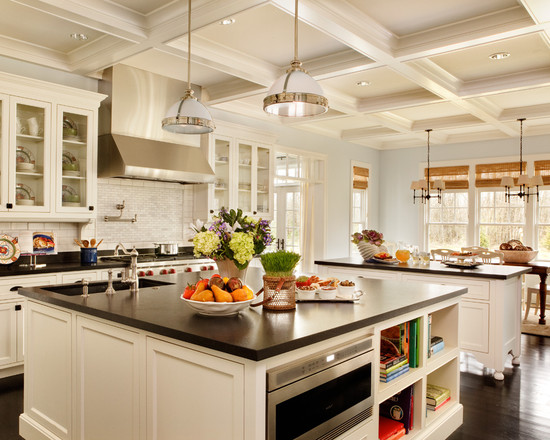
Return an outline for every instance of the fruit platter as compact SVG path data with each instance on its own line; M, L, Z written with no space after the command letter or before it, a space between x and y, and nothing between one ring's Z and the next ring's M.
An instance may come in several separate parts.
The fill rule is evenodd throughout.
M181 295L181 299L192 309L200 314L212 316L229 316L234 315L245 309L254 300L254 292L237 277L227 278L222 278L219 274L215 274L208 278L202 279L194 284L189 284Z
M396 258L392 257L392 255L386 252L379 252L374 255L368 262L380 263L389 264L398 264L400 261Z
M340 280L334 277L329 277L325 279L321 279L315 275L309 276L303 275L296 278L296 302L354 302L361 296L362 292L355 290L355 282L347 280Z

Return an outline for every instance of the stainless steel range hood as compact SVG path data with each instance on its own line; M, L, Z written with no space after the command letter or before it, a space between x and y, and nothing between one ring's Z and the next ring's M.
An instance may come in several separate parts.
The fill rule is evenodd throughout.
M109 96L101 105L99 111L98 166L98 178L112 177L185 183L214 183L215 175L206 158L206 154L201 145L208 145L208 135L180 135L161 131L161 121L167 108L185 91L187 84L124 65L118 65L104 71L99 87L100 92Z

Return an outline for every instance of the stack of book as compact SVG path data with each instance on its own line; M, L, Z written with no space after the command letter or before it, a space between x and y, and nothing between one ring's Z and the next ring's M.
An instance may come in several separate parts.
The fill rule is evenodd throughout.
M449 401L451 397L450 390L444 387L439 386L431 384L427 385L426 397L427 409L434 411L436 411Z
M406 434L406 431L403 423L381 416L379 418L379 440L396 440L402 437Z
M442 337L438 336L432 336L430 340L430 357L435 354L444 349L444 341Z
M408 435L409 430L413 429L413 407L414 409L413 400L414 396L413 391L413 385L410 386L397 393L379 405L379 416L386 417L400 422L404 425L405 431Z
M380 382L388 382L401 375L408 371L409 371L409 365L407 357L405 354L400 355L390 354L381 354L380 359Z

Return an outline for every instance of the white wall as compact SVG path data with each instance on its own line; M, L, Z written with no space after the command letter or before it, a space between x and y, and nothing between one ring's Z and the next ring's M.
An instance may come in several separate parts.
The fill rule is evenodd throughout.
M412 192L409 188L412 180L418 180L421 176L421 171L426 165L427 147L382 151L380 155L380 178L379 183L380 191L379 195L380 201L380 229L385 234L385 238L390 241L398 241L402 240L414 244L421 244L421 206L418 202L413 205ZM430 166L437 166L446 161L466 161L503 158L500 161L519 161L519 139L506 139L471 143L440 145L431 145L430 152ZM550 160L550 136L524 137L523 142L524 161L530 155L544 155Z

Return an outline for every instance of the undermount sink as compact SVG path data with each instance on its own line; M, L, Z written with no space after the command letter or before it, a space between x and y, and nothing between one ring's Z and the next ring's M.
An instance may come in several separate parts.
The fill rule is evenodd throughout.
M60 294L70 296L75 296L83 294L83 287L81 283L70 284L72 285L47 286L40 288L43 290L49 291ZM169 285L173 285L174 283L149 279L139 278L139 288L157 287ZM106 281L102 281L98 282L90 282L88 285L88 294L99 293L103 293L107 290L108 282ZM131 284L120 281L113 281L113 287L115 291L124 291L129 290Z

